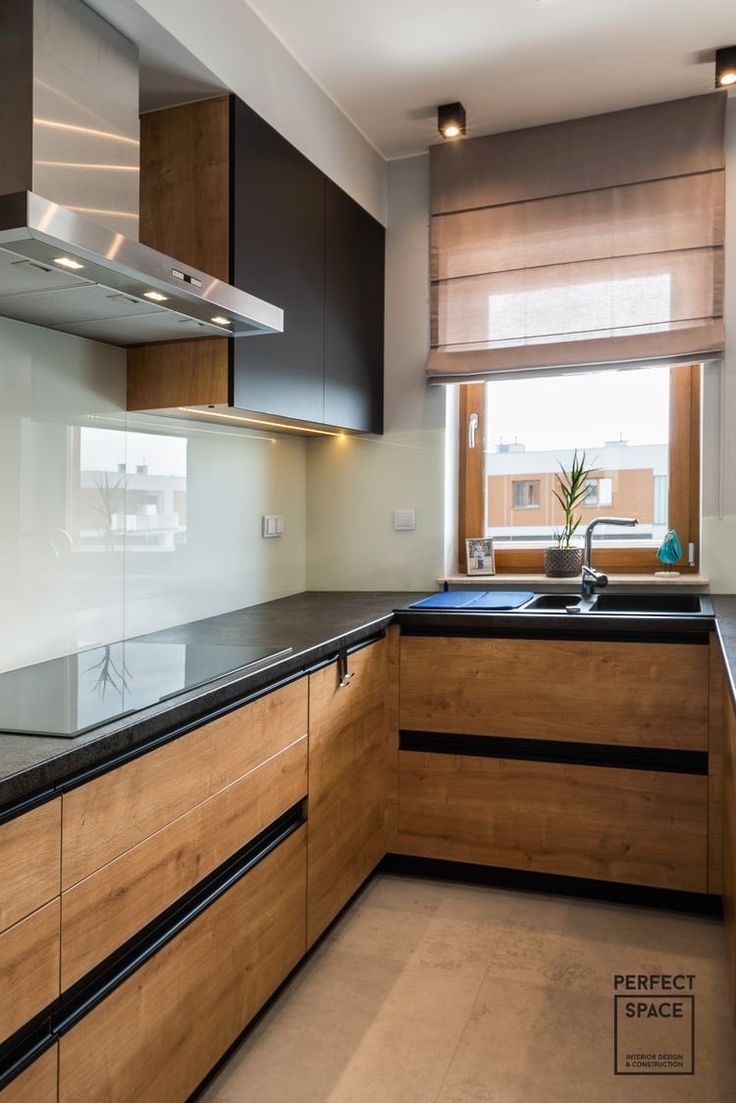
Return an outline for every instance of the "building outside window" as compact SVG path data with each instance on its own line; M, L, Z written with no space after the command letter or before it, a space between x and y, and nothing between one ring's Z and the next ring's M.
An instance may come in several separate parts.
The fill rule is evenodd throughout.
M540 504L540 480L512 480L513 509L530 509L539 508Z

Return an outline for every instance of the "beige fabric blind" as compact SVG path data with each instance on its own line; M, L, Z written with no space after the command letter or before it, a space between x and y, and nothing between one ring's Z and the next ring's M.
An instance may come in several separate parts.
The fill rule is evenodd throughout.
M724 119L726 95L716 93L535 128L431 147L432 344L427 373L436 380L483 376L501 372L710 356L723 350Z

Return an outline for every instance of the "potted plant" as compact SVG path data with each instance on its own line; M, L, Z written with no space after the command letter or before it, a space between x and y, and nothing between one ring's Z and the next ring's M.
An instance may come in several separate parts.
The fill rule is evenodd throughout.
M582 567L582 549L571 544L581 520L580 514L576 512L585 498L592 469L586 465L586 454L584 450L579 456L576 448L569 470L560 463L560 471L557 475L557 488L552 492L563 509L564 526L554 531L555 545L545 549L544 558L545 574L549 577L572 577L580 574Z

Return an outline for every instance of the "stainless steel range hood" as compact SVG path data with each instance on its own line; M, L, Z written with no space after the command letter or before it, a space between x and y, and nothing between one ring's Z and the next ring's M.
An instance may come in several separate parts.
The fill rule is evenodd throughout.
M235 337L283 330L283 310L136 241L138 226L138 49L79 0L2 0L0 7L0 61L11 95L0 102L0 315L122 346L216 335Z

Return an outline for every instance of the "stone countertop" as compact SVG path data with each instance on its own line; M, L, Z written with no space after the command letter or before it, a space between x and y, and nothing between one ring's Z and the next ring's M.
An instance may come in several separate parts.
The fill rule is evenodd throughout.
M394 609L421 598L423 594L400 592L308 592L157 632L146 638L166 642L252 644L276 650L291 647L291 653L272 663L225 677L72 738L0 734L0 816L71 781L79 774L229 705L258 690L300 672L386 628L392 622Z
M733 699L736 703L736 595L716 595L711 598L716 614L716 629L721 645L727 676L730 682L730 688Z
M26 803L75 783L79 776L171 732L235 705L250 694L299 673L390 626L395 612L426 595L403 592L308 592L157 632L148 638L165 642L252 644L276 650L291 646L291 653L269 664L232 674L71 739L0 734L0 817L20 810ZM620 616L572 617L566 614L498 613L483 613L483 629L493 632L560 634L621 634L707 631L713 628L713 618L696 621L675 617L626 617L625 627ZM731 685L736 698L736 596L711 597ZM451 623L458 628L481 628L479 613L466 616L453 612ZM447 613L420 614L420 623L435 627L448 623ZM416 619L417 613L398 617L399 622Z

